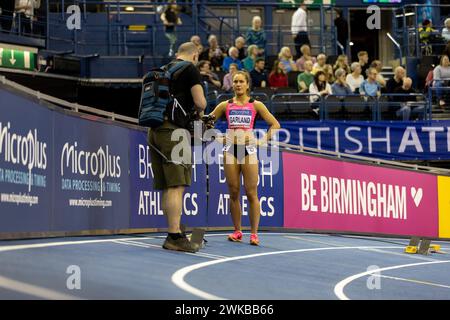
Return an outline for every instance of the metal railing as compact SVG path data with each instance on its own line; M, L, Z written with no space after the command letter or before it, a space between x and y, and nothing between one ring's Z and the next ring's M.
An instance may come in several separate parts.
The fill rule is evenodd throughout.
M36 91L12 81L7 80L5 76L0 76L0 83L11 87L25 93L35 97L40 100L46 101L52 103L56 105L75 112L81 112L87 114L95 115L109 120L125 122L125 123L137 125L139 121L135 118L133 118L94 108L70 102Z
M396 19L401 19L401 27L395 27L399 30L396 30L398 34L401 34L402 42L402 46L404 50L403 56L410 57L421 57L423 54L422 49L424 44L421 44L419 30L421 27L421 19L423 11L441 10L443 8L450 8L450 4L444 4L442 3L438 5L434 4L417 4L405 5L398 9L393 13L396 15ZM433 27L440 35L442 28L445 26L439 21L433 21ZM445 46L445 44L434 44L438 46ZM441 54L439 52L432 54Z

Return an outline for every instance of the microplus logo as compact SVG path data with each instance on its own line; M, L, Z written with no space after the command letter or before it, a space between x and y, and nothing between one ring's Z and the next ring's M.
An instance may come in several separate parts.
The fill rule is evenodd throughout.
M33 169L36 168L44 170L47 168L47 153L46 155L47 144L38 140L38 129L29 130L27 135L23 136L12 131L10 121L5 125L0 122L0 157L2 154L5 162L24 166L28 169L30 176ZM31 191L31 180L30 178L29 189Z
M64 176L65 172L64 169L69 168L72 174L88 175L97 176L103 183L103 179L108 177L113 178L120 178L121 174L120 160L120 156L111 155L109 151L109 146L101 147L95 152L91 152L82 150L78 150L78 144L76 141L73 145L66 143L63 147L61 154L61 176Z

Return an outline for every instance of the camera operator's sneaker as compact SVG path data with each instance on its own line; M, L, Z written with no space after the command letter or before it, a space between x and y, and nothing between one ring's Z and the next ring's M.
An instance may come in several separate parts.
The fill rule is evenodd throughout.
M186 252L195 253L199 250L198 246L196 246L190 243L185 234L182 234L178 239L174 239L169 236L168 235L163 245L163 248L168 250L181 251Z
M237 242L241 242L242 240L243 235L241 231L234 231L233 233L228 236L228 240L230 241Z

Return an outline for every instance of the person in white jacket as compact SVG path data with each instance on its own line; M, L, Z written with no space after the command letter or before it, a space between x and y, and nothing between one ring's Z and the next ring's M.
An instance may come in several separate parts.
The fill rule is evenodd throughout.
M447 18L444 23L445 26L442 31L442 37L444 38L445 42L449 42L450 40L450 18Z
M16 0L15 6L15 10L16 14L19 18L20 22L20 32L23 34L28 35L32 34L33 30L33 23L36 19L35 14L35 10L39 8L41 4L41 0Z

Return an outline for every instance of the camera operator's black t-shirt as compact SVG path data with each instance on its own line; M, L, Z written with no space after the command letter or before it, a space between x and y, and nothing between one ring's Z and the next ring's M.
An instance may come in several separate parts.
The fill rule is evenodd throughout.
M184 109L190 111L194 110L194 103L193 98L191 92L191 88L196 85L201 85L202 81L201 75L198 69L192 63L186 67L176 79L172 80L171 85L172 90L171 94L173 94ZM172 62L183 61L177 59Z

